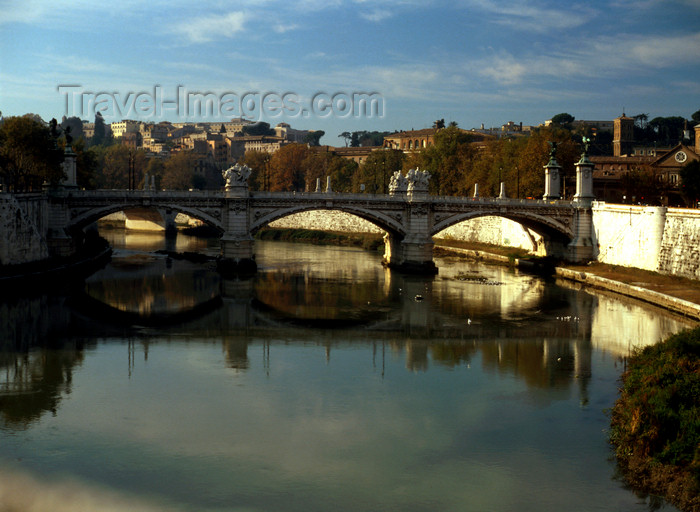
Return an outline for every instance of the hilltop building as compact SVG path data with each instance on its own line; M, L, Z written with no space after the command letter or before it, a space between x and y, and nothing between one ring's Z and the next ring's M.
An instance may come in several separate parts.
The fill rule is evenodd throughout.
M700 125L695 127L694 141L681 141L671 148L645 148L634 144L634 119L626 116L624 114L614 120L613 145L613 156L591 156L590 159L595 165L593 173L593 183L594 193L599 200L616 203L649 203L670 206L684 206L685 202L680 189L680 171L683 166L692 161L700 160ZM638 197L634 190L634 173L644 174L647 178L651 177L656 185L655 197Z

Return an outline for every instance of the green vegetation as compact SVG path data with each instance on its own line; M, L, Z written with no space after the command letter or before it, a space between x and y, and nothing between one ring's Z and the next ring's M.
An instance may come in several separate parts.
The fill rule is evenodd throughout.
M283 241L288 242L308 243L320 245L336 245L361 247L368 250L377 251L383 250L384 246L382 234L360 233L332 232L303 229L265 228L256 233L255 238L261 240Z
M664 342L638 351L630 358L627 369L622 376L623 385L620 397L612 410L610 438L621 469L632 486L644 492L660 494L683 510L700 511L700 327L673 335Z

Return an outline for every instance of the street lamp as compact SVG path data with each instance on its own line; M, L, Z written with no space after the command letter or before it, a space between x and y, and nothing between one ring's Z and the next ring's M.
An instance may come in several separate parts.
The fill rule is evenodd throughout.
M128 182L128 188L130 191L134 189L135 174L134 169L134 156L133 152L129 149L129 154L128 169L129 173Z

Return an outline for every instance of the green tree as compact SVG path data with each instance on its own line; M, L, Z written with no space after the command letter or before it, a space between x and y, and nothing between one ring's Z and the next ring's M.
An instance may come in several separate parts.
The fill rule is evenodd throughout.
M553 125L568 129L571 129L571 125L575 119L575 117L567 113L561 113L552 117L551 121Z
M472 150L470 144L473 139L472 135L455 126L450 126L439 130L435 135L434 144L419 152L412 155L406 162L404 168L417 168L431 172L430 193L441 195L465 195L469 186L465 181L466 170L470 167L471 154Z
M156 190L162 188L162 180L165 173L165 163L163 159L156 157L148 158L148 162L145 169L145 174L149 176L149 182L153 176Z
M64 116L60 125L63 131L67 130L65 129L70 127L70 135L76 140L81 137L84 137L82 121L77 117L73 116L69 117Z
M648 122L649 125L655 133L655 140L661 145L674 145L681 141L683 137L683 133L686 123L686 119L678 116L674 116L670 117L657 117Z
M174 154L164 163L163 176L161 180L161 184L163 188L173 190L187 190L194 187L198 182L201 186L201 180L197 179L196 176L203 177L195 172L197 157L192 151L181 151Z
M390 179L394 172L402 169L405 156L403 152L399 150L385 149L373 151L369 154L360 167L356 180L355 192L359 192L359 183L364 183L366 192L383 194L388 193L388 187Z
M331 178L332 186L333 190L337 192L351 192L353 185L353 177L358 170L358 165L355 161L341 157L333 154L328 163L327 170L328 174Z
M348 145L352 137L352 135L350 132L346 131L338 135L339 138L343 138L345 142L345 147L348 147Z
M78 187L88 189L94 189L97 185L97 173L100 166L100 161L98 153L92 148L88 148L84 137L82 136L73 140L72 148L76 155L76 179Z
M39 189L44 182L56 184L65 177L61 164L63 160L63 151L58 148L56 139L52 134L47 124L42 121L37 120L35 115L29 114L25 116L4 118L0 127L0 175L7 188L14 191Z
M691 119L693 120L694 124L700 124L700 109L692 114Z
M260 121L256 123L244 126L242 130L244 135L253 136L275 135L275 130L271 128L269 123Z
M316 131L311 131L304 136L303 142L311 146L319 146L321 137L325 136L325 132L321 130L314 130Z
M144 150L134 150L122 145L113 145L105 149L103 158L102 171L98 176L97 183L100 188L115 189L129 189L130 165L130 161L133 166L133 183L136 186L143 181L143 176L146 165L146 156Z
M105 143L106 137L106 128L104 119L100 112L97 112L95 117L94 126L94 132L93 136L91 140L91 145L101 145Z
M240 163L248 166L251 170L251 175L248 182L251 190L270 190L270 163L271 155L269 152L260 150L251 150L246 152Z

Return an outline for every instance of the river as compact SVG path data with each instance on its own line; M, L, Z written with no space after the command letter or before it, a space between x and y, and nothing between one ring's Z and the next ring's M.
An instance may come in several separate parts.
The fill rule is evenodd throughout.
M151 235L104 232L116 251L110 264L73 288L3 295L0 305L0 511L217 511L614 511L677 510L659 499L634 495L618 477L607 440L607 411L617 396L618 380L632 347L653 343L687 326L680 318L608 295L577 291L572 286L504 269L447 258L436 259L440 274L433 278L404 276L382 268L380 255L353 248L255 242L259 271L252 279L221 280L210 263L195 263L154 253L158 249L217 253L215 242L178 235L177 241Z

